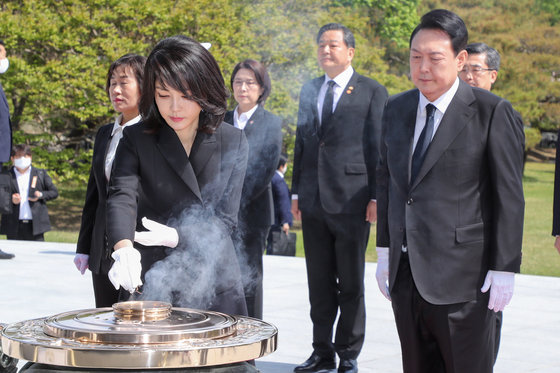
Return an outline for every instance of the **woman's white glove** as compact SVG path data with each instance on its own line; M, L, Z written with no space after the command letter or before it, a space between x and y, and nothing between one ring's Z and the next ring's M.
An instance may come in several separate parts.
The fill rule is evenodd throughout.
M112 257L115 261L109 271L108 276L114 287L118 290L120 286L131 293L132 293L142 284L141 277L141 256L138 250L131 246L126 246L112 252Z
M389 278L389 247L378 247L376 248L378 260L377 262L376 277L378 284L378 286L382 294L391 302L391 298L389 292L388 284Z
M77 253L74 258L74 263L76 267L81 273L83 275L88 268L89 264L88 265L89 259L89 255L85 254Z
M513 296L514 284L514 278L515 274L512 272L495 271L489 270L487 274L481 290L484 293L490 289L490 295L488 308L496 312L503 311L506 305L508 305Z
M135 236L134 241L146 246L164 246L172 248L177 246L179 238L176 229L172 228L149 219L143 216L142 221L143 226L149 231L135 232Z

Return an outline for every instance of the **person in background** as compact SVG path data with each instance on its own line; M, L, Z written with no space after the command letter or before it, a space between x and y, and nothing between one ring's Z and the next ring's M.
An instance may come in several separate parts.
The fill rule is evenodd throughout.
M270 183L277 166L282 144L281 118L264 109L265 103L271 92L271 83L266 67L256 60L247 59L234 66L230 82L234 97L238 105L235 110L227 112L224 121L244 131L249 147L247 170L243 184L237 228L234 237L234 242L243 277L245 297L249 316L262 319L263 315L263 267L262 258L269 230L274 221L274 207Z
M105 90L115 111L119 113L114 122L103 126L98 130L95 140L91 168L82 215L82 219L74 262L78 269L83 275L88 267L91 272L96 307L109 307L118 301L118 292L109 280L108 273L113 263L111 256L112 249L107 246L106 233L106 212L107 192L110 179L112 166L118 145L122 137L123 129L136 124L141 120L138 107L140 98L143 79L144 66L146 58L136 54L126 54L115 61L110 65L107 76Z
M179 35L160 40L151 52L146 61L140 103L141 123L126 128L116 154L109 187L107 206L107 238L114 262L109 272L109 278L114 286L121 289L119 300L127 300L138 288L143 299L169 302L175 306L211 310L237 315L246 315L247 311L238 263L231 236L237 222L239 204L247 162L248 147L243 131L222 123L226 111L228 92L218 65L213 57L201 44L185 36Z
M499 54L495 49L490 47L484 43L469 43L465 49L469 55L466 63L463 68L459 73L459 77L473 87L476 87L490 91L497 78L501 59ZM519 140L521 148L525 154L525 140L523 126L523 122L520 114L514 110L515 117L517 125L515 133ZM496 312L496 334L494 359L496 361L499 349L501 336L501 329L503 317L502 311Z
M463 21L456 13L443 9L436 9L425 14L410 36L410 76L416 88L390 97L384 111L377 179L377 245L378 261L376 273L379 289L391 302L401 346L404 373L444 373L488 373L493 372L496 328L496 313L504 309L513 295L515 273L520 271L524 212L524 200L522 182L523 154L517 134L519 127L514 118L513 109L509 102L485 90L471 87L457 76L467 62L468 31Z
M318 62L325 74L304 84L301 91L294 154L292 188L292 212L295 220L302 220L302 226L313 329L313 352L307 361L295 368L295 372L310 372L336 368L335 353L340 357L338 372L358 372L357 359L363 345L365 333L364 273L365 267L365 255L371 222L376 221L375 182L375 167L378 157L378 145L383 107L387 98L387 90L379 83L355 72L351 65L355 50L355 41L352 32L341 24L331 23L321 27L316 38ZM338 319L333 344L333 328L338 315Z
M267 254L274 254L272 245L273 239L273 232L281 232L287 235L288 234L293 222L293 218L291 212L291 201L289 188L284 178L288 165L287 158L283 155L281 155L279 160L277 169L271 181L272 192L274 205L274 223L271 227L268 239Z
M0 229L0 233L6 234L8 240L21 240L44 241L44 233L50 230L51 228L46 202L58 197L58 190L45 170L32 167L32 154L31 147L25 143L13 146L11 160L14 166L10 170L12 193L12 214L3 214Z
M10 176L6 171L3 164L9 161L12 147L12 135L10 118L9 107L1 82L0 83L0 189L0 204L2 211L9 212L11 208L11 197ZM4 74L9 69L9 60L7 59L5 45L3 40L0 40L0 74ZM0 259L11 259L16 256L13 254L4 252L0 248Z

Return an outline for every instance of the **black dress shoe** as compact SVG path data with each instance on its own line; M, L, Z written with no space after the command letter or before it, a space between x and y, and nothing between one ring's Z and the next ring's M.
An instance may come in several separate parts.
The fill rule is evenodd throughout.
M316 372L324 370L329 370L336 369L336 365L334 357L324 358L320 356L313 352L311 356L303 363L295 368L293 372Z
M1 250L0 251L0 259L11 259L15 257L15 255L13 254L7 253Z
M341 359L339 364L338 373L357 373L358 371L358 367L357 360L355 359Z

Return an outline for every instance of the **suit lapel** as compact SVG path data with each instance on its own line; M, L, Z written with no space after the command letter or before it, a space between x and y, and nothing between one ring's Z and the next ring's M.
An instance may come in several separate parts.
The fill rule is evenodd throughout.
M314 131L313 133L317 134L320 138L322 136L321 129L318 112L317 106L318 96L320 88L324 81L324 76L312 80L312 84L313 90L310 99L311 100L310 104L312 112Z
M246 126L244 130L245 132L246 137L248 138L252 136L256 133L258 133L261 128L260 123L261 125L264 114L264 109L259 105L251 117L248 121Z
M394 119L389 120L390 125L393 126L397 122L399 126L393 131L395 144L391 143L391 144L395 149L399 149L398 154L394 155L398 157L398 161L395 169L399 171L394 173L399 185L402 185L405 191L409 185L410 159L410 150L412 147L417 112L418 100L419 95L418 90L414 90L408 95L407 99L395 114L399 119L399 123Z
M197 179L193 167L190 162L180 141L174 131L168 125L163 125L160 129L157 140L157 146L162 156L167 161L169 165L179 176L183 181L201 201L202 199ZM190 154L192 154L194 149L194 144Z
M191 155L190 160L193 168L197 177L201 174L202 170L204 170L212 156L216 153L218 149L218 145L217 140L215 134L207 134L202 132L198 132L194 143L191 151Z
M411 187L415 187L435 164L449 146L455 139L466 125L470 122L470 120L476 112L475 108L470 107L475 98L471 88L465 83L460 81L459 87L455 95L447 109L433 138L426 152L424 160L414 183Z

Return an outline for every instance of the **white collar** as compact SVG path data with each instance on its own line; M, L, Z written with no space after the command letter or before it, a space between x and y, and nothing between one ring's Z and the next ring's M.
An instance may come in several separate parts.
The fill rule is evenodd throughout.
M327 84L328 81L333 80L336 84L338 86L342 88L345 88L348 84L354 72L354 70L351 65L341 73L332 79L326 74L325 75L325 79L323 84Z
M444 115L446 110L451 102L458 89L459 83L459 78L456 79L451 88L435 100L431 102L420 92L419 99L419 107L421 110L425 110L426 104L431 103Z
M122 114L120 114L115 120L111 134L111 136L115 136L114 135L119 128L123 129L128 126L133 125L137 123L142 119L140 114L139 115L125 123L121 126L120 124L122 120Z

